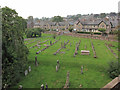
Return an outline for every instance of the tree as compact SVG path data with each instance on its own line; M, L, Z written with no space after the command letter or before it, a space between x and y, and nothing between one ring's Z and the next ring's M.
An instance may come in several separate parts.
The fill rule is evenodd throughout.
M41 37L41 32L44 31L40 28L35 28L31 29L27 29L26 31L26 34L27 38L40 37Z
M26 20L19 16L18 17L18 13L14 10L11 9L7 7L4 8L2 8L2 85L3 87L6 83L8 87L9 87L15 84L20 81L21 77L24 75L24 71L27 67L27 58L28 50L26 46L24 44L24 40L23 36L25 31L26 25Z
M101 13L100 16L100 18L105 18L106 16L106 14L105 13Z
M63 18L60 16L54 16L52 19L53 22L58 22L56 23L61 22L63 21Z
M73 28L71 27L68 29L71 33L73 30Z

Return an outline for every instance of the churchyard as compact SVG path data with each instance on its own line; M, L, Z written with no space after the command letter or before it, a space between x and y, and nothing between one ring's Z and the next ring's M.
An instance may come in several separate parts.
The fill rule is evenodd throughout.
M101 40L88 38L84 38L69 36L62 35L58 36L54 39L52 34L48 34L42 33L42 37L39 38L27 39L24 41L26 45L29 49L29 53L28 58L29 62L27 74L26 76L26 72L22 80L15 86L13 86L19 88L17 87L22 84L23 88L40 88L42 84L46 84L47 82L48 88L62 88L66 87L73 88L101 88L106 85L106 84L112 80L109 76L107 70L107 69L109 65L108 63L113 60L117 60L118 54L118 42L112 41ZM90 52L87 55L83 54L81 54L81 50L86 50ZM57 67L58 70L56 72L57 61L58 59L59 61L59 67ZM37 62L35 62L35 56L37 60Z

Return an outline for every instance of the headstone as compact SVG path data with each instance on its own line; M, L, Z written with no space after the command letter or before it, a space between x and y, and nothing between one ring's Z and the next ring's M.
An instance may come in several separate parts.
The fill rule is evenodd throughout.
M44 90L44 85L42 83L41 88L41 90Z
M48 86L46 82L46 89L44 90L48 90Z
M29 66L29 72L31 72L31 66Z
M63 46L61 41L61 43L61 49Z
M82 88L82 87L81 83L79 87Z
M20 84L18 89L21 90L23 88L22 85L21 86Z
M6 85L5 83L4 88L7 88L7 84Z
M35 66L38 66L37 57L36 55L35 58Z
M59 64L59 60L57 60L57 64Z
M83 66L81 66L81 74L83 74Z
M56 64L56 72L58 72L58 66Z
M28 70L25 70L25 77L28 73Z

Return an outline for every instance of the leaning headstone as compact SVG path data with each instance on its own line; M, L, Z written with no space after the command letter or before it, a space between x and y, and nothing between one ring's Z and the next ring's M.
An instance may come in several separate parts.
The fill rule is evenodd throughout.
M31 66L29 66L29 72L31 72Z
M25 77L28 73L28 70L25 70Z
M36 55L35 58L35 66L38 66L37 57Z

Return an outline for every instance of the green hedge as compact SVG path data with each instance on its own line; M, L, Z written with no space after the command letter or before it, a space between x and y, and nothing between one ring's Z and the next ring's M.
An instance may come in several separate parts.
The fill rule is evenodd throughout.
M91 34L91 32L83 32L77 31L77 33L89 34Z
M97 32L96 32L93 34L101 35L101 33Z

